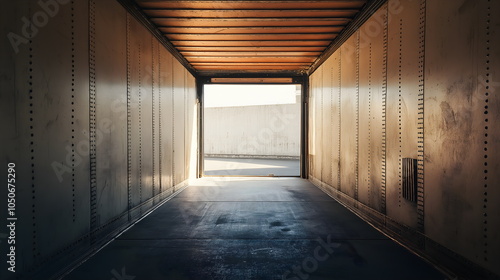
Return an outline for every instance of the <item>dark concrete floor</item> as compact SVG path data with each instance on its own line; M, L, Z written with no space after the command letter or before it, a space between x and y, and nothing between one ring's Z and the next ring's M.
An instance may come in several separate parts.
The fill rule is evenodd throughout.
M295 178L227 178L200 179L145 218L63 279L70 280L109 279L120 280L191 279L195 280L210 279L339 279L430 280L447 278L431 266L386 237L343 207L306 180Z
M246 158L215 158L205 157L204 164L204 174L210 176L300 176L300 161L293 159L268 159Z

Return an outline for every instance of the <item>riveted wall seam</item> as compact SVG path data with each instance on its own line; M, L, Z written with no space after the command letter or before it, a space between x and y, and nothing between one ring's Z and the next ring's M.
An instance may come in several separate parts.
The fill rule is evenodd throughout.
M489 148L489 138L488 113L489 115L488 107L490 95L495 90L490 90L490 79L492 79L490 69L490 54L491 10L491 0L486 0L486 9L485 32L485 65L485 79L484 83L485 88L484 99L484 161L484 167L483 171L484 175L483 198L482 202L483 204L483 243L483 262L489 262L489 256L488 243L489 239L488 230L488 190L489 186L488 181L488 174L489 170L488 166Z
M89 143L90 177L90 241L92 245L96 241L95 232L98 226L97 215L97 198L96 149L96 62L95 58L96 48L96 5L95 0L89 0Z
M355 61L356 69L356 93L355 97L356 107L356 115L355 126L356 136L355 134L356 147L355 162L356 160L355 175L355 187L354 198L359 201L359 103L359 82L360 78L359 69L359 62L360 64L359 57L360 52L359 43L360 33L358 30L356 33L356 63Z
M418 135L417 168L417 207L418 229L421 232L425 232L425 224L424 220L425 216L424 207L424 165L425 161L424 144L424 119L425 85L425 45L426 11L426 0L420 0L419 35L419 73L418 114L418 127L417 129Z
M382 156L381 169L382 173L381 175L382 179L381 190L381 213L385 214L387 213L386 204L386 197L387 175L387 110L387 91L388 75L387 71L388 57L388 5L385 5L385 11L386 15L384 18L383 46L383 68L382 101Z
M155 37L151 36L151 58L152 63L151 68L152 72L151 77L152 91L152 113L151 111L152 117L152 169L153 173L152 180L152 197L156 196L155 195L156 173L156 163L155 165L156 157L156 136L155 138L156 131L155 127L156 125L155 116L156 118L155 109L155 101L156 103L155 94L155 62L154 55L155 57L154 46L154 38Z
M139 196L139 204L143 203L142 202L142 88L141 90L142 83L141 78L142 80L142 62L141 64L142 56L142 49L141 51L142 41L138 45L138 96L137 94L138 100L138 131L139 141L138 150L139 162L138 160L139 170L138 178L139 182L138 186ZM142 206L139 211L142 216Z
M128 217L129 223L132 219L130 211L132 208L132 193L131 189L132 183L132 127L131 104L131 80L130 57L130 16L128 13L126 16L126 57L127 79L127 188L128 210Z
M338 124L339 122L338 131L338 135L339 139L338 146L338 162L337 171L338 175L337 180L338 180L337 184L339 192L342 188L341 187L341 172L340 168L341 160L341 135L342 127L341 123L342 117L342 108L341 104L342 104L341 100L342 92L342 85L341 80L342 74L341 70L342 65L341 60L342 62L341 56L342 58L342 50L343 49L339 48L339 52L338 73L338 112Z

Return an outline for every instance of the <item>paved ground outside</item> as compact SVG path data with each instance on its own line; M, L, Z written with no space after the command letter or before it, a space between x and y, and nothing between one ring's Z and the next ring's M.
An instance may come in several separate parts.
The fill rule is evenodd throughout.
M265 159L243 158L209 158L205 157L204 165L205 169L204 174L210 176L300 176L300 161L292 159Z

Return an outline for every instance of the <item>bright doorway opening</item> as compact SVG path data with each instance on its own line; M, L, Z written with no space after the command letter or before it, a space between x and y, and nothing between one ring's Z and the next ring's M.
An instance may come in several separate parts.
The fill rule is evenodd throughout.
M205 84L203 98L204 113L203 118L204 124L203 135L204 154L203 175L208 176L300 176L301 126L301 86L293 84L279 85L247 85Z

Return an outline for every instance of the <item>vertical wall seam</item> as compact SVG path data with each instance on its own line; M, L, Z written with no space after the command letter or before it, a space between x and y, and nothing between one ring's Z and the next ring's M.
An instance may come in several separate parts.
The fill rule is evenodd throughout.
M71 22L70 26L71 34L71 107L70 105L71 111L71 169L72 203L72 221L76 223L76 200L75 193L76 195L75 184L76 180L75 169L75 161L76 157L75 148L75 6L75 1L71 0L70 8L71 10Z
M354 198L359 201L359 103L360 105L359 98L359 81L360 77L359 72L359 62L360 64L359 57L360 52L359 43L360 33L358 30L356 33L356 90L356 94L355 98L356 106L356 116L355 125L356 125L355 129L356 133L355 137L356 147L355 162L356 160L355 175L355 189Z
M34 57L33 54L33 38L32 35L29 39L29 50L28 54L29 72L28 80L29 108L29 116L30 148L31 176L32 206L31 204L32 212L32 255L34 260L36 260L39 253L37 243L37 235L36 212L36 187L35 178L35 141L34 128L35 124L34 105L34 100L33 75L34 75L33 62ZM31 6L28 9L28 14L31 15ZM30 20L30 29L33 23Z
M186 160L186 146L187 142L186 131L188 119L187 114L187 95L188 93L186 92L187 86L187 69L186 71L184 67L183 69L183 93L184 91L183 98L183 116L184 124L182 128L182 135L184 136L183 155L184 160L182 168L183 177L181 178L181 182L185 180L187 177L186 170L187 172L186 165L187 161Z
M98 225L97 216L97 190L96 157L96 62L95 57L96 49L96 19L95 15L96 5L95 0L89 0L89 143L90 177L90 240L91 244L95 243L96 239L94 231L96 230Z
M338 144L338 158L337 171L338 175L337 179L338 181L337 183L339 192L341 189L341 172L340 168L341 164L341 123L342 116L341 103L342 87L341 80L342 54L342 48L339 48L339 52L338 71L338 124L339 122L338 129L338 135L339 139Z
M142 82L142 62L141 64L142 56L142 52L141 48L142 44L142 40L138 45L138 127L139 145L138 149L139 161L139 174L138 178L139 182L138 186L139 194L139 204L142 203L142 88L141 90ZM140 213L142 216L142 206L140 209Z
M161 93L162 85L161 80L162 82L162 71L161 64L162 66L161 46L157 47L158 53L158 74L159 78L158 83L158 107L159 109L158 114L159 124L158 122L158 127L159 159L159 182L158 189L159 187L158 193L161 194L162 192L162 171L163 165L162 167L163 162L162 161L163 155L162 128L162 108L161 99L162 95Z
M370 40L369 45L369 52L368 57L369 55L368 76L368 140L368 151L367 156L368 160L367 165L367 172L368 176L367 185L367 190L368 204L372 206L371 187L372 181L371 170L372 158L371 160L372 154L372 135L371 137L372 123L371 117L372 115L371 109L372 89L371 85L372 73L372 43Z
M335 131L333 126L334 122L334 113L333 115L334 109L334 98L333 100L334 95L333 91L334 91L333 85L334 75L334 67L333 62L330 68L330 82L331 80L330 89L330 129L332 133L332 139L334 136L334 131ZM334 147L331 148L330 159L330 165L331 163L330 169L332 174L331 175L331 184L333 188L334 186L333 177L334 157Z
M403 18L400 18L399 23L399 35L398 37L399 41L398 64L398 113L397 111L398 117L398 176L398 207L401 207L402 203L402 85L403 87L402 80L402 71L403 49Z
M154 85L155 81L155 60L154 55L155 57L154 46L154 41L155 37L151 35L151 55L152 63L151 68L152 72L151 76L152 92L152 169L153 173L152 180L152 197L156 196L155 195L156 171L156 163L155 165L156 157L156 148L155 135L156 131L155 126L156 125L155 118L155 101L156 103L155 94L155 89Z
M491 1L487 0L486 3L485 40L486 49L485 50L485 79L484 84L485 88L484 99L484 166L484 184L483 201L482 199L483 207L483 262L489 262L489 257L488 243L489 239L488 230L488 186L489 188L488 179L488 174L489 170L488 165L489 135L488 118L489 108L488 106L490 94L494 92L494 90L490 90L490 79L492 79L490 71L490 44L491 6Z
M381 168L382 172L381 177L382 177L381 192L381 211L384 215L387 213L386 208L386 201L387 171L387 130L386 126L387 114L387 79L388 47L388 4L385 7L384 27L383 40L383 68L382 101L382 157Z
M131 80L130 57L130 16L127 12L126 17L126 56L127 78L127 188L128 210L128 217L129 223L132 219L130 211L132 207L132 194L131 190L132 184L132 127L131 104Z
M420 0L420 7L419 30L419 82L418 105L418 125L417 129L418 135L417 168L417 209L418 229L421 233L425 231L425 224L424 220L425 216L424 207L424 164L425 160L424 147L424 124L425 80L425 39L426 17L426 0Z
M175 190L176 180L176 173L175 166L176 168L175 159L175 125L176 127L175 120L175 81L174 74L175 76L174 69L175 71L173 59L171 59L172 63L171 64L171 70L172 75L171 90L172 112L171 110L172 116L172 149L171 154L172 152L172 192L176 191Z
M323 73L324 69L322 66L319 72L319 77L318 77L320 82L319 85L321 90L320 99L320 104L319 108L321 124L318 126L322 129L319 130L321 133L320 141L323 146L325 143L324 135L323 130L324 120L323 116L324 116L323 110L324 112L324 106L323 102L324 98L323 99L324 89L324 84ZM324 160L322 151L320 151L316 154L321 154L320 160L319 163L320 163L319 170L320 181L324 182L323 171Z

